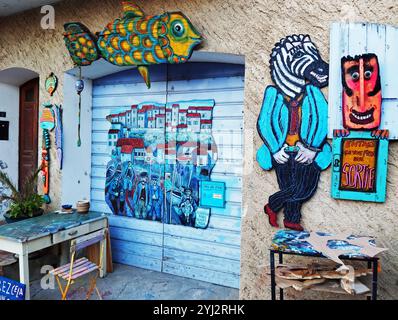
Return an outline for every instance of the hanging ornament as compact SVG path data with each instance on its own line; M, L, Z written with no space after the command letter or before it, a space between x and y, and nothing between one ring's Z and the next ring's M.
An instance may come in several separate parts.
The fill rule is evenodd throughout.
M49 96L53 96L54 92L56 91L58 83L58 79L52 71L51 74L46 78L45 83L45 87L46 91L51 95Z
M42 142L42 153L41 170L43 182L43 194L44 192L43 198L46 204L52 203L49 194L49 171L50 153L49 153L51 146L50 134L49 132L54 129L55 125L55 121L54 112L52 109L52 104L47 102L43 104L44 108L41 114L40 119L40 126L43 131Z
M81 94L84 88L84 82L82 79L81 71L81 67L79 67L79 80L76 81L75 86L76 91L79 97L78 116L78 135L77 146L80 147L81 145L80 131L81 125Z
M62 134L63 136L62 118L62 114L63 110L62 111L62 106L55 105L56 117L55 138L55 142L57 155L57 159L60 171L61 169L62 171L63 157L63 139Z

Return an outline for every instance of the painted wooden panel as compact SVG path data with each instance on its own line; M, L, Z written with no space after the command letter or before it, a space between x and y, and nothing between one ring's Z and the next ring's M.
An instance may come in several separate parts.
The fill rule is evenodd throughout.
M209 229L227 230L231 231L240 232L241 228L241 217L233 217L228 215L224 215L216 214L213 211L211 218L208 228ZM100 201L93 200L91 203L91 207L93 211L97 211L102 212L109 214L111 213L109 208L104 201ZM117 219L123 219L123 217L117 217ZM109 224L112 225L113 221Z
M164 234L166 235L182 237L189 239L203 240L205 238L208 242L224 244L224 245L229 244L235 246L240 243L241 239L240 233L235 231L222 230L218 229L205 229L207 230L199 229L191 229L185 228L181 226L175 225L164 225Z
M164 260L168 262L173 263L185 265L194 266L211 270L238 275L240 274L240 261L212 256L203 255L193 252L184 252L184 251L166 248L164 250Z
M91 207L96 210L111 213L104 200L104 188L106 168L109 158L106 141L109 124L105 118L113 108L151 101L160 102L199 99L214 99L216 103L213 118L213 135L218 147L219 157L212 172L212 180L226 182L226 208L212 208L209 226L205 230L165 224L117 216L110 216L110 225L114 256L114 261L148 269L155 270L238 288L239 286L242 201L243 145L243 92L244 82L242 66L221 67L215 66L211 71L200 64L194 66L186 65L192 72L180 77L177 72L169 72L171 79L167 82L162 74L164 70L160 67L156 71L151 71L152 88L149 92L143 83L131 72L123 72L95 80L93 87L93 98L91 190ZM177 71L183 69L172 65Z
M128 248L133 246L128 243L123 243L123 246L112 246L112 253L113 261L117 263L124 264L150 270L161 272L162 270L162 261L163 260L159 259L135 255L130 252L125 250Z
M242 188L242 179L243 178L230 175L216 174L211 176L214 178L212 179L217 180L221 180L225 182L227 188L231 188L240 189ZM98 176L92 175L91 180L91 187L94 189L102 188L103 189L105 185L105 178Z
M383 109L380 129L388 129L390 133L390 140L398 140L398 80L397 76L398 70L398 28L389 25L354 23L333 23L331 27L330 36L330 64L329 87L329 124L328 137L333 138L333 129L343 129L341 111L342 99L341 68L341 57L348 55L357 55L365 53L375 53L378 57L380 68L383 101L382 99Z
M384 202L386 197L387 166L388 160L388 139L382 138L375 138L370 131L351 131L347 137L335 137L333 141L333 161L332 184L331 194L333 198L340 199L379 202Z
M166 261L163 264L163 272L185 277L199 280L214 283L219 285L231 287L235 288L239 288L239 283L240 279L239 275L228 273L221 272L205 269L199 267L186 265L178 263L174 263Z

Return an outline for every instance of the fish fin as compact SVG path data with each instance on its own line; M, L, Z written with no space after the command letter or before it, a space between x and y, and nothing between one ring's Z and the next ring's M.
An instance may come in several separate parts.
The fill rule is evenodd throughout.
M100 54L97 45L97 37L91 33L87 27L80 23L76 22L72 22L64 24L64 28L65 32L63 33L65 43L71 57L75 65L80 66L85 66L89 65L96 60L100 59Z
M148 88L149 90L151 86L150 82L149 71L147 66L139 66L137 67L139 72L143 78Z
M134 4L129 1L123 1L122 4L123 11L126 18L143 17L145 16L144 12L141 10L142 9L135 4Z

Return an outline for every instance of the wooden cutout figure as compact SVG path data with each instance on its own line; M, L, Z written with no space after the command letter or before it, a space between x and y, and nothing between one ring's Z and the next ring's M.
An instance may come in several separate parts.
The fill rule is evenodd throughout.
M74 22L65 24L64 40L72 59L77 66L85 66L90 64L101 57L113 64L120 66L136 66L143 78L148 88L150 88L150 81L148 67L149 65L165 63L184 63L189 59L194 48L202 42L202 37L185 15L180 12L168 12L160 15L146 16L138 6L127 1L122 3L124 14L122 18L118 18L106 25L105 29L96 35L92 34L85 26L80 23Z
M52 109L52 104L48 103L43 103L44 108L40 118L40 126L43 131L42 150L42 157L41 168L43 183L43 194L44 192L43 198L46 204L51 203L51 199L49 195L49 171L50 153L51 143L49 131L53 130L55 126L55 121L54 112Z
M283 209L285 215L284 226L291 229L298 230L304 229L300 226L302 204L310 199L316 191L321 171L326 169L330 165L332 157L330 145L326 141L328 117L328 104L320 89L328 85L328 64L322 60L318 50L308 35L293 35L285 38L276 44L272 52L270 61L271 75L275 85L267 88L265 92L262 108L257 123L258 131L264 142L263 146L258 150L257 161L264 170L275 169L280 190L269 197L269 200L264 209L272 226L278 227L277 218L277 213Z
M363 201L384 202L386 194L386 184L389 130L379 130L381 121L382 101L380 70L377 56L371 52L353 57L349 56L341 58L343 93L342 103L343 129L334 130L333 153L332 197L339 199L359 200Z

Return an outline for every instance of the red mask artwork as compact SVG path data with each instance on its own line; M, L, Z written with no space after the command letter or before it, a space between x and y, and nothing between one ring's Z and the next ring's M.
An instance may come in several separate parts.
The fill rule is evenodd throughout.
M342 65L343 99L343 125L345 129L352 130L372 130L376 129L380 126L382 98L381 94L380 71L377 56L374 54L364 54L362 55L353 57L343 57L341 61Z

